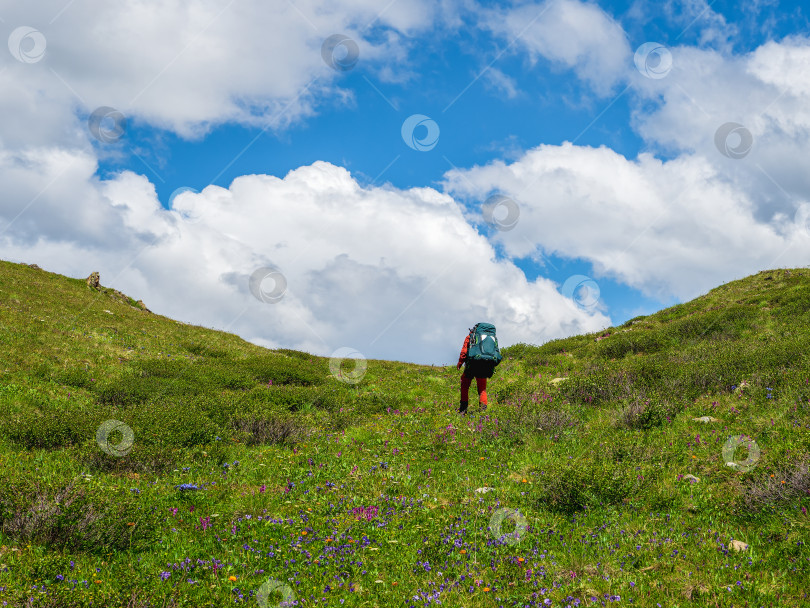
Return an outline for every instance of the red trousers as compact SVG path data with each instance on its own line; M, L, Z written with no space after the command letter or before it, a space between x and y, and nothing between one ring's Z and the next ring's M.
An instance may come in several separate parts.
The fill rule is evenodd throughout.
M483 377L476 378L477 389L479 397L479 403L483 405L487 405L487 397L486 390L487 378ZM468 393L472 380L472 378L462 374L461 379L461 393L460 397L461 401L466 402L468 401Z

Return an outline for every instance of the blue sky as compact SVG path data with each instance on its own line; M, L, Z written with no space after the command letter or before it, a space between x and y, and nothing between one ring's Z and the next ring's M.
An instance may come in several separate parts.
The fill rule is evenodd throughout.
M47 52L26 63L16 56L11 41L0 77L14 78L18 94L7 106L37 91L52 120L34 127L35 113L22 113L16 126L6 113L2 144L10 158L62 149L94 164L58 195L75 196L88 215L96 203L118 238L60 230L29 175L3 212L8 257L80 277L102 265L118 287L177 319L227 329L263 345L299 348L324 354L349 345L367 356L449 363L465 328L482 319L504 324L505 342L537 342L595 330L695 297L720 284L774 265L800 265L808 242L796 223L808 195L805 177L782 158L806 142L807 124L797 111L807 93L808 15L798 2L494 2L397 3L346 0L329 6L312 0L270 10L255 2L237 8L224 1L194 21L196 2L164 11L152 2L116 15L55 2L0 11L10 41L21 25L36 28L47 41ZM241 303L218 303L221 285L243 283L252 265L279 265L272 252L288 251L290 268L323 244L323 258L286 273L292 296L241 326ZM382 262L393 243L407 240L414 249L396 260L476 251L453 267L471 302L481 300L483 308L457 302L453 286L429 299L445 276L431 276L429 259L417 267ZM337 188L366 225L363 244L332 238L327 214L332 188ZM224 206L189 225L176 225L169 200L179 187L196 190L183 200L210 204L224 196L226 190L232 213L252 216L224 219ZM355 303L344 284L331 294L315 280L338 272L370 282L356 292L380 318L343 330ZM717 127L730 121L747 125L757 145L746 159L724 158L712 142ZM522 212L514 231L500 231L482 221L481 206L493 192L513 198ZM87 134L87 117L99 106L111 106L127 117L122 138L104 142ZM423 152L407 146L401 133L403 122L417 113L435 120L439 134L435 147ZM332 34L343 34L359 47L356 64L345 72L329 68L319 46ZM633 63L637 48L657 42L673 60L671 71L659 79L644 77ZM600 292L597 306L553 297L576 274L592 279ZM441 349L432 337L401 352L398 339L433 322L445 332ZM291 229L270 238L281 215L305 214L285 226L319 225L313 236ZM695 179L694 200L670 217L682 194L672 190ZM225 263L214 230L235 242L229 250L243 261ZM633 223L625 216L644 215L647 195L664 202L645 222ZM479 298L474 284L520 304L507 314L499 297ZM121 39L103 58L102 22ZM308 176L303 191L292 192L286 176L300 170ZM386 193L398 200L370 210L361 201ZM267 226L268 240L258 241L239 230ZM316 168L334 184L312 193ZM404 296L374 300L369 284ZM683 215L705 230L697 246ZM147 23L162 15L170 42ZM250 206L234 188L239 179L250 185ZM722 233L726 222L746 236L747 244ZM717 208L704 218L694 214L703 201ZM400 211L420 220L401 231ZM192 277L210 271L209 283L192 286ZM426 210L435 193L445 211ZM188 286L170 295L180 273ZM63 242L72 242L72 253L56 253ZM195 247L206 269L189 259ZM296 196L311 197L313 206L299 205ZM534 325L520 319L554 318Z

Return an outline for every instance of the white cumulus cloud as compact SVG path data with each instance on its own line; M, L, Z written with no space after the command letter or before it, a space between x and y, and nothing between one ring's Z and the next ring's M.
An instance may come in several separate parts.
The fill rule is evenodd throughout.
M482 10L480 26L502 36L517 48L523 50L535 62L541 57L556 65L572 70L581 78L590 83L597 93L604 96L608 95L623 75L628 61L632 56L626 36L620 25L597 5L577 0L547 0L543 2L529 2L506 8Z
M554 337L600 330L611 323L602 312L582 309L559 293L559 286L543 277L531 283L511 261L497 259L491 244L466 221L458 204L449 196L430 188L403 190L390 187L362 188L345 169L321 161L293 171L282 179L261 174L238 177L228 189L210 185L200 193L187 193L177 207L193 211L198 221L185 223L178 212L162 209L147 178L126 172L100 185L101 195L84 204L85 221L95 212L123 238L118 244L84 239L85 226L79 222L61 234L62 243L56 247L56 235L34 245L24 240L7 238L6 249L16 260L35 260L44 268L74 276L87 276L93 270L101 271L102 283L144 300L152 310L182 321L225 329L268 347L292 347L327 356L341 347L351 347L368 357L442 364L454 363L468 327L481 320L495 323L502 345L522 341L541 343ZM249 290L250 276L261 268L276 268L283 274L287 290L277 302L263 302ZM90 178L92 166L76 164L71 179ZM57 202L49 199L41 215L53 210Z

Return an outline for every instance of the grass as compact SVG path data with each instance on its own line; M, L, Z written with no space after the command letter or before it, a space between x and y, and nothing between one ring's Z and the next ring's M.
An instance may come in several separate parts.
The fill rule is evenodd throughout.
M290 350L266 350L225 333L180 323L142 310L113 290L91 291L84 282L3 261L0 265L0 535L0 605L58 607L278 606L285 597L303 606L623 606L809 606L810 458L810 274L802 269L768 271L718 287L700 298L607 330L543 344L510 346L489 385L490 404L484 411L472 397L467 417L458 415L458 370L370 359L363 380L351 385L332 376L328 359ZM730 437L745 437L734 458L745 462L751 438L760 449L759 460L749 469L728 467L721 454Z

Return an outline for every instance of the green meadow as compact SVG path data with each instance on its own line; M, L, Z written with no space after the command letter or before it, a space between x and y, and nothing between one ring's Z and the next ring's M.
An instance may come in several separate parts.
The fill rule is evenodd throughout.
M810 270L778 268L725 284L692 301L605 330L537 345L510 345L488 386L489 406L479 407L473 385L467 417L458 413L460 372L454 368L376 360L339 362L297 351L264 349L224 332L193 326L145 311L120 293L24 265L0 262L0 606L63 607L343 606L347 607L688 606L810 606L810 359Z

